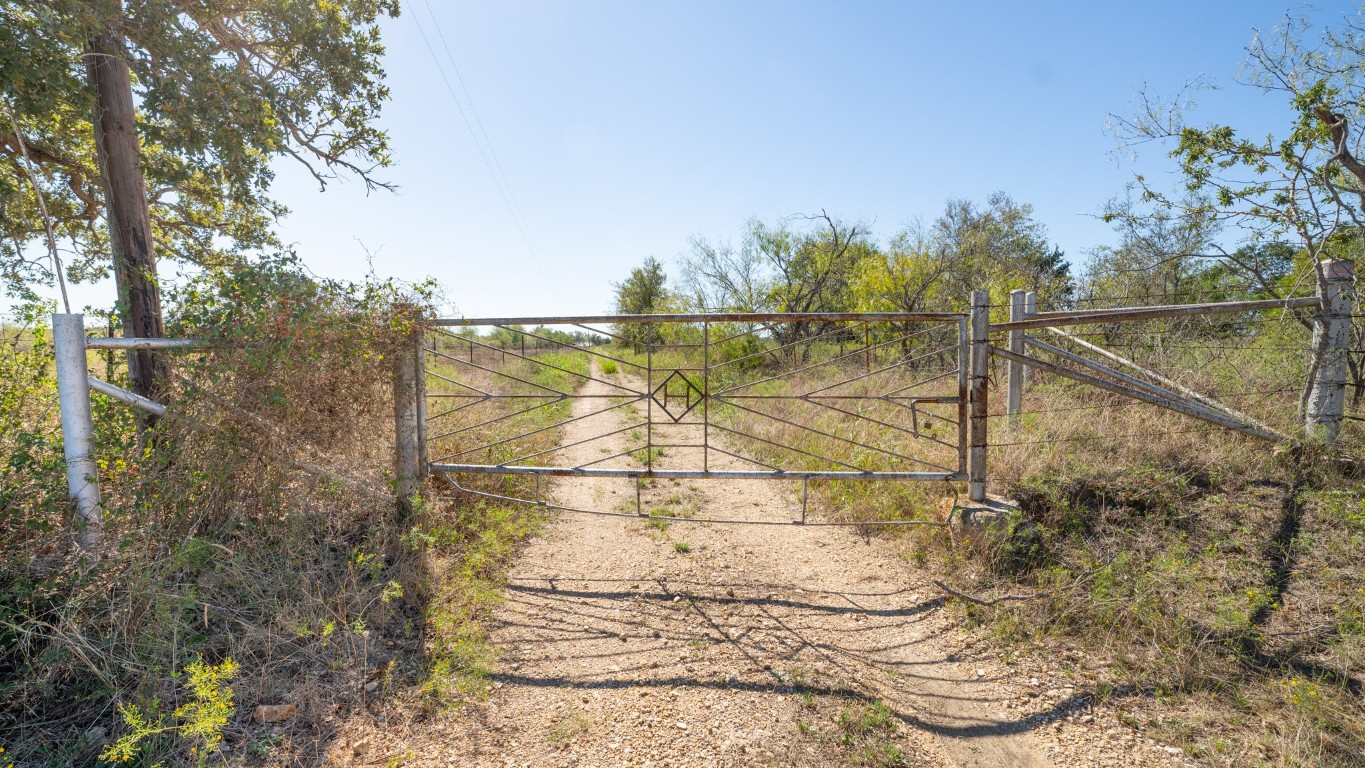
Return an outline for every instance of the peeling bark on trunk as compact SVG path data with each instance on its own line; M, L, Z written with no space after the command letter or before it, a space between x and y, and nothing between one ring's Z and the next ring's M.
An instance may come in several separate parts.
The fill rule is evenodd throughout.
M107 22L102 34L93 35L88 42L88 74L95 96L94 130L98 164L101 172L123 336L159 338L165 335L151 232L146 184L140 164L140 146L136 128L131 76L121 31L122 3L118 0L106 0L103 4ZM129 371L135 393L156 400L164 400L169 379L169 362L162 353L142 349L129 353Z

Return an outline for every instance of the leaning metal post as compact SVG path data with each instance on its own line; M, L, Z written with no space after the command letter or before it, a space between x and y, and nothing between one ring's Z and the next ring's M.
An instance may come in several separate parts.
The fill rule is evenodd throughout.
M394 354L393 391L395 414L395 469L396 487L401 514L412 513L414 498L418 492L421 462L418 396L418 380L420 373L417 351L418 347L409 340Z
M990 352L989 337L989 291L976 290L971 293L971 342L969 395L971 407L968 478L969 500L976 502L986 501L986 455L988 428L988 383Z
M1343 419L1347 376L1347 356L1350 340L1350 319L1352 312L1354 262L1347 260L1327 260L1322 265L1324 279L1318 286L1321 307L1314 314L1312 346L1315 362L1305 409L1305 426L1310 434L1318 437L1330 445L1337 440Z
M1024 366L1020 363L1012 360L1007 363L1007 407L1008 423L1011 428L1017 427L1019 413L1021 409L1024 378ZM1010 309L1009 320L1014 321L1024 319L1026 312L1026 292L1020 288L1010 292ZM1023 354L1025 332L1021 330L1011 330L1008 335L1008 349L1015 354Z
M76 536L76 542L83 550L90 551L98 545L102 530L102 515L97 467L93 454L93 427L90 402L83 314L52 314L52 320L57 380L69 495L75 502L82 525Z

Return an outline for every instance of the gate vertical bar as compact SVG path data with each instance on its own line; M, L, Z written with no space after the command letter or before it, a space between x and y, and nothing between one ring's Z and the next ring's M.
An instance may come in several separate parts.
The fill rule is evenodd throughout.
M1347 354L1349 348L1355 262L1347 260L1327 260L1322 265L1324 279L1317 288L1323 306L1315 312L1312 345L1314 358L1313 379L1308 383L1305 413L1305 426L1310 433L1330 445L1335 443L1339 435L1344 412L1347 375Z
M647 470L652 470L652 431L653 421L652 417L653 391L652 342L647 340L645 345L647 358L646 373L647 382L645 390L648 395L646 399L647 410L646 421L646 447L645 454Z
M971 366L969 388L971 410L968 478L969 500L976 502L984 501L986 496L986 453L988 437L988 383L990 354L989 339L989 292L982 290L974 290L971 295Z
M81 525L75 540L84 551L90 551L99 544L103 525L97 465L93 456L93 434L84 325L82 314L52 314L55 359L63 442L69 495L75 502Z
M1037 315L1037 295L1035 291L1028 291L1025 295L1024 317L1031 318ZM1022 370L1021 381L1024 388L1027 388L1031 370L1031 366L1024 365ZM1025 342L1029 337L1027 330L1025 333Z
M872 368L872 354L870 340L870 324L864 324L865 368L869 373Z
M709 353L709 322L703 322L703 391L702 398L703 434L702 447L703 453L702 457L703 471L709 471L709 376L710 372Z
M1018 424L1018 415L1021 409L1024 377L1024 366L1019 362L1012 360L1007 363L1007 413L1009 426L1014 429ZM1014 321L1025 319L1026 311L1026 292L1021 289L1011 290L1009 320ZM1023 354L1025 332L1021 330L1011 330L1008 335L1008 349L1015 354Z

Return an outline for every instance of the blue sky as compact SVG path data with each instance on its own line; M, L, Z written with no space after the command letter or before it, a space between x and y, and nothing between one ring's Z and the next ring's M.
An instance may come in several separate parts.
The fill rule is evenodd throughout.
M931 221L950 197L982 200L996 189L1032 205L1054 241L1075 260L1114 237L1092 215L1130 179L1135 166L1118 163L1104 125L1109 114L1131 111L1135 90L1145 83L1166 92L1201 74L1226 88L1200 96L1198 119L1225 121L1261 134L1282 126L1283 104L1233 82L1254 27L1271 28L1294 6L1281 2L1006 3L1002 2L452 2L404 0L404 15L384 25L392 99L381 120L391 135L397 164L381 174L401 190L368 194L355 180L336 183L324 192L291 161L280 161L275 194L294 210L278 229L317 274L356 279L367 271L366 248L377 273L415 280L432 275L446 286L451 310L468 315L595 313L611 309L611 284L651 254L673 268L692 235L733 239L751 215L769 220L824 209L839 217L871 223L882 238L916 218ZM443 82L443 68L481 143L487 134L520 216L511 213ZM79 289L77 303L108 304L108 287ZM442 34L477 111L477 123L441 41ZM1141 161L1150 172L1170 169L1155 150Z

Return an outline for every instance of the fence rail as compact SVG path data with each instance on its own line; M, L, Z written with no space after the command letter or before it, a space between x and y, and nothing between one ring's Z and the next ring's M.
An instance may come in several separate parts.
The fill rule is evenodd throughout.
M988 447L1030 443L991 441L989 422L1003 414L1014 431L1021 413L1049 413L1061 409L1022 410L1030 368L1267 440L1337 440L1344 414L1355 267L1349 261L1327 261L1314 297L1176 305L1037 312L1035 296L1018 290L1011 295L1009 321L991 324L989 294L973 291L970 312L716 313L434 319L425 322L394 360L395 470L399 499L409 505L426 473L552 477L769 479L810 480L966 481L972 501L986 499ZM1097 334L1062 331L1067 325L1124 323L1221 313L1262 313L1277 310L1311 310L1311 361L1303 387L1303 428L1278 429L1097 343ZM90 403L91 390L153 414L167 414L167 407L89 375L88 349L169 351L210 346L200 339L86 338L81 314L53 314L52 321L68 488L81 522L76 541L86 550L98 546L102 519ZM562 445L555 435L567 424L634 409L635 417ZM1004 360L1008 377L1005 414L990 413L991 357ZM587 460L564 461L564 451L625 434L632 442ZM599 347L565 341L540 327L572 327L611 341ZM503 342L451 330L481 328L504 334ZM1028 336L1033 329L1047 329L1058 345ZM676 452L665 467L658 465L660 449ZM553 359L551 351L576 357L573 365ZM991 343L1002 332L1009 334L1004 347ZM452 452L430 460L432 447ZM1211 345L1190 348L1220 350L1237 346ZM429 425L438 421L442 431L429 436Z
M960 360L968 325L963 313L710 313L700 314L435 319L423 346L429 416L418 439L436 459L427 466L434 472L552 476L783 479L950 480L965 478L965 371ZM535 444L538 437L579 422L592 422L592 434L547 447ZM573 343L552 336L555 326L577 328L611 340L610 346ZM564 458L584 445L598 447L608 455ZM811 450L802 437L834 444L839 450ZM456 335L450 328L485 329L485 335ZM672 467L659 466L659 450L670 451ZM550 423L543 423L548 408L561 409Z

